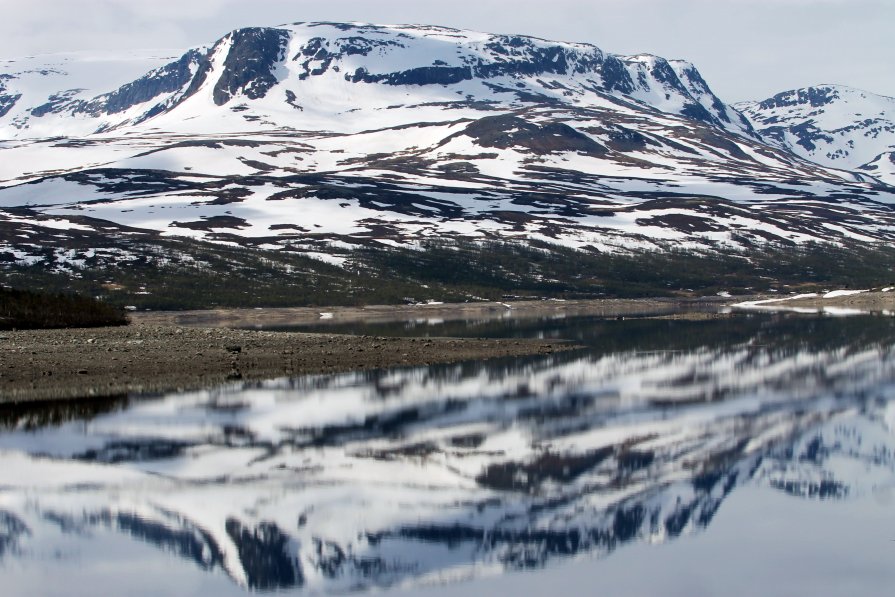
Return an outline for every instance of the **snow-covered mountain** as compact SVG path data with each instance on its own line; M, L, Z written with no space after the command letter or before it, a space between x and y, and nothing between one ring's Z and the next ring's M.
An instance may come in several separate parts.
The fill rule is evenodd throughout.
M484 34L437 27L384 27L368 25L314 23L278 28L252 28L233 31L210 47L196 48L140 77L115 88L110 76L105 94L72 78L64 83L71 89L56 89L68 71L46 67L37 72L50 81L33 82L35 71L9 75L4 85L2 131L9 137L85 134L112 130L152 121L151 130L198 132L202 133L289 128L303 130L354 132L372 127L407 123L406 110L411 108L416 122L426 113L407 103L436 102L462 103L471 99L501 103L523 102L527 98L588 106L604 94L629 100L634 99L659 110L739 131L750 131L748 121L715 97L693 64L646 55L628 57L608 55L592 45L551 42L528 37ZM226 110L208 110L212 105L242 114L236 119ZM362 114L345 117L346 110Z
M750 120L761 135L810 160L826 166L848 170L865 172L889 183L895 183L895 99L840 85L823 85L783 92L760 102L745 102L736 105Z
M30 119L36 119L51 112L53 107L67 102L82 101L102 94L109 89L120 87L176 59L181 52L175 51L137 51L124 53L100 55L85 53L67 53L11 59L0 59L0 119L3 123L0 136L5 139L18 135ZM64 125L59 129L58 134L71 134Z
M146 59L151 70L124 83L124 67L105 85L79 81L80 62L39 68L36 59L6 62L2 76L0 127L0 228L6 230L0 250L11 263L50 264L40 237L57 239L60 227L89 236L75 248L52 240L69 262L123 254L119 243L103 240L135 233L170 235L309 254L340 263L352 249L363 246L416 246L425 239L500 240L544 243L589 250L750 248L767 242L889 243L895 239L895 191L872 177L813 163L761 138L743 116L714 95L693 64L646 55L616 56L594 46L434 27L309 23L279 27L242 29L164 63L154 55Z

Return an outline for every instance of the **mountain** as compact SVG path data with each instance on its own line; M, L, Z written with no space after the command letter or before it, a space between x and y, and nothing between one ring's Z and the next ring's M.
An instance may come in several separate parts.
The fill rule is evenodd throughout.
M716 97L693 64L649 55L617 56L590 45L422 26L381 26L345 23L302 23L283 27L241 29L165 62L156 54L144 59L151 70L124 82L110 76L108 85L79 81L80 61L39 68L39 58L8 62L1 77L0 264L31 280L60 275L127 287L119 272L133 264L181 262L207 272L208 245L198 255L195 242L170 249L174 238L272 253L263 258L287 273L297 267L285 256L310 258L298 268L330 280L340 277L316 266L324 261L348 271L371 272L369 260L402 251L418 252L431 244L508 244L577 260L646 251L751 252L768 246L803 247L817 242L877 249L895 241L895 191L872 176L817 164L761 137L745 117ZM509 265L500 257L506 278L590 291L604 276L574 274L561 280L531 265ZM665 279L660 287L688 287Z
M533 100L591 106L603 94L642 102L659 110L738 131L749 131L749 123L715 96L692 64L645 55L627 57L608 55L593 45L551 42L523 36L491 35L437 27L404 26L399 27L311 22L282 28L252 28L235 30L211 46L192 49L179 58L105 93L93 95L90 88L72 81L73 89L58 89L44 98L34 93L31 102L21 89L35 87L18 74L7 75L2 126L7 137L45 136L48 131L99 132L140 124L152 119L154 129L194 131L196 126L183 127L183 120L199 118L201 132L292 128L304 130L361 130L375 119L380 126L408 121L400 112L376 117L371 110L409 108L408 100L467 104L472 99L494 103ZM211 105L243 113L241 118L230 118L227 112L208 110ZM44 67L38 73L53 78L63 71ZM276 115L276 124L250 124ZM362 112L361 117L343 118L345 110ZM330 118L320 123L321 113Z
M895 99L840 85L823 85L783 92L760 102L744 102L736 105L749 119L762 136L809 160L830 167L863 172L889 183L895 183Z

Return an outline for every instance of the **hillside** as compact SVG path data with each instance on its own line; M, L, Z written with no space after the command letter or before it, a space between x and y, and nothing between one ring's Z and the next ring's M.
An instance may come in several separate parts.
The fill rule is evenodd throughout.
M770 136L762 137L740 113L716 96L693 64L649 55L617 56L590 45L432 27L303 22L283 27L241 29L163 63L163 52L140 60L152 70L122 82L141 63L135 58L100 85L97 72L72 58L62 66L39 68L37 57L3 64L0 123L3 159L0 163L0 258L10 273L50 283L127 288L132 296L159 290L135 287L125 270L135 265L147 268L142 276L188 279L190 271L256 271L259 259L273 276L302 275L295 284L320 288L316 295L345 297L344 272L364 278L354 286L407 283L414 297L432 281L398 267L436 250L462 248L484 279L459 293L459 298L522 288L600 294L618 286L619 274L599 270L607 255L638 260L643 253L687 253L725 259L778 251L817 252L818 243L875 252L895 241L895 190L879 181L876 170L848 172L840 164L814 164ZM539 268L534 253L579 263L584 271L556 274L562 267ZM649 288L683 289L697 284L663 278ZM445 260L438 258L432 267L443 272ZM180 270L158 274L175 262Z
M866 173L890 184L895 183L895 99L840 85L823 85L783 92L760 102L744 102L736 106L748 117L762 136L799 155L822 165Z

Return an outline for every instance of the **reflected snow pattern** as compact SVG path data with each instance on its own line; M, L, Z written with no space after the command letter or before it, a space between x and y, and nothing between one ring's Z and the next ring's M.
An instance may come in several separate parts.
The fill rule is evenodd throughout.
M148 546L159 561L183 561L197 575L218 575L233 590L341 591L457 580L489 572L542 567L558 557L586 554L599 558L629 541L665 542L707 527L727 496L745 484L761 484L806 500L848 500L895 484L895 318L746 314L718 320L544 321L508 333L572 337L588 346L581 351L545 357L284 380L157 398L54 405L31 410L7 408L0 413L0 578L13 566L33 565L50 572L70 558L101 580L111 540L123 538ZM143 554L147 571L159 565Z

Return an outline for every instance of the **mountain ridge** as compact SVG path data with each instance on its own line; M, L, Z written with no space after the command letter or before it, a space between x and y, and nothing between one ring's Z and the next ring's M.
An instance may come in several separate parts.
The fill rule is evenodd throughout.
M282 28L259 27L236 29L209 46L193 48L177 59L135 81L91 98L75 99L59 95L40 106L22 106L19 131L26 130L35 120L53 114L114 115L163 97L137 115L135 124L175 107L201 89L218 54L224 54L213 92L214 105L221 106L241 94L250 99L261 99L280 82L272 71L287 68L284 64L299 62L301 80L326 75L332 66L351 82L403 85L454 84L475 79L498 79L504 75L578 74L599 77L600 90L609 93L618 92L667 109L671 106L683 114L720 125L739 119L715 96L692 63L643 54L628 56L607 54L594 45L553 42L528 36L481 34L449 28L414 25L393 26L298 23ZM376 53L414 64L425 50L435 55L430 64L415 64L413 68L377 69L377 62L348 60ZM458 37L459 58L437 45ZM666 91L664 98L652 89L658 82ZM101 123L98 132L124 123ZM320 29L329 29L329 37L318 35ZM413 50L413 59L399 56ZM9 112L15 104L8 93ZM738 124L748 130L749 124L741 119ZM6 126L7 133L19 134Z
M895 183L895 98L844 85L834 84L823 84L781 92L770 98L757 102L742 102L737 105L764 137L795 153L820 164L848 170L865 172L890 184Z

